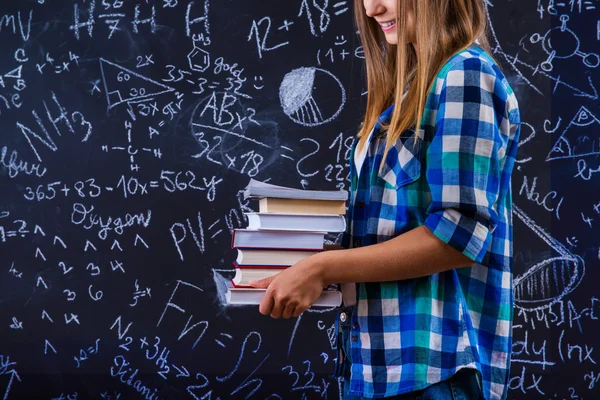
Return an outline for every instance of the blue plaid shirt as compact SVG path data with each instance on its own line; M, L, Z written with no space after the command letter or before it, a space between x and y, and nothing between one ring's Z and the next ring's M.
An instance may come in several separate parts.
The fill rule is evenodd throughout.
M353 161L356 142L352 151L350 166L351 186L346 229L342 245L346 248L366 246L385 241L424 224L439 239L461 252L474 262L472 267L456 269L410 280L375 283L357 283L357 304L352 316L351 368L350 395L379 398L420 390L434 383L447 379L464 367L475 368L481 373L483 393L487 400L506 398L512 340L511 335L513 307L512 276L512 214L511 177L518 145L520 119L517 100L505 77L491 57L475 44L452 57L439 72L427 100L421 131L406 131L387 154L382 171L378 171L385 144L385 132L376 124L358 179ZM392 107L383 113L380 119L387 120L392 112Z

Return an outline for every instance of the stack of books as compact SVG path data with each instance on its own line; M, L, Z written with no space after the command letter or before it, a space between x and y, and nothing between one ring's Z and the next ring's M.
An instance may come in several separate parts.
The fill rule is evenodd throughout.
M234 263L236 273L229 286L226 298L228 304L259 304L267 289L250 287L249 282L267 278L276 274L302 260L315 254L336 247L325 244L325 234L342 232L346 229L345 212L345 204L349 194L345 191L322 191L297 189L274 185L251 179L244 191L244 198L259 199L259 211L245 213L248 219L248 228L234 230L232 240L232 248L237 249L238 255ZM313 305L325 307L340 306L342 298L341 292L334 287L325 288Z

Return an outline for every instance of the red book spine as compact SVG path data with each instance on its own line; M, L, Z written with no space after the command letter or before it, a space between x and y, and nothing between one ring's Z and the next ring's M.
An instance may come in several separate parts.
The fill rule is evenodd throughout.
M231 286L232 284L233 288L254 288L253 286L245 285L239 285L235 284L232 280L231 282Z

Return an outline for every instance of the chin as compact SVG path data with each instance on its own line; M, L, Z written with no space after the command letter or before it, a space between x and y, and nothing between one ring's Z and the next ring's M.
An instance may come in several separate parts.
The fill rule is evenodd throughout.
M393 45L397 45L397 37L394 33L393 36L391 34L390 36L386 35L385 37L388 44Z

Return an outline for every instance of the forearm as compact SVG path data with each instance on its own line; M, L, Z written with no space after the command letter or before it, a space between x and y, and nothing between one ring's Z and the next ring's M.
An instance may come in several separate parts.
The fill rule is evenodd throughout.
M421 226L394 238L378 244L351 249L329 251L318 254L321 258L318 264L319 273L325 285L350 282L377 282L403 280L425 276L455 268L470 266L475 263L458 251L440 240L426 226Z

